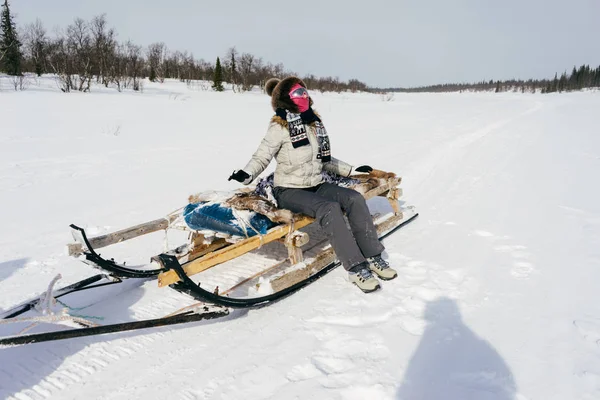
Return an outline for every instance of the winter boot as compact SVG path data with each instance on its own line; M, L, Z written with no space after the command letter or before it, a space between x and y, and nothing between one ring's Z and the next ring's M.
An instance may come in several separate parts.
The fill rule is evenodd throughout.
M349 280L361 289L363 292L368 293L378 290L381 287L378 280L374 277L369 268L368 262L364 262L354 267L349 272Z
M397 277L397 272L390 267L389 263L382 259L380 255L372 257L367 259L369 266L370 270L374 272L380 279L385 280L391 280Z

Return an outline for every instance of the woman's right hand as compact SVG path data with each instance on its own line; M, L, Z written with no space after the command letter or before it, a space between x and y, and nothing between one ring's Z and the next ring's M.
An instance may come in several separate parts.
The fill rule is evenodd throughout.
M237 170L232 173L232 175L228 178L228 182L229 181L233 179L241 183L246 184L250 183L251 182L246 183L250 178L249 174L242 170Z

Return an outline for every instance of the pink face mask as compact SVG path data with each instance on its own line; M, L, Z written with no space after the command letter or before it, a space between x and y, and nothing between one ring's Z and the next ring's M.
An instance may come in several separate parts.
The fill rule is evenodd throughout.
M310 98L308 93L306 89L299 84L295 84L292 88L289 94L291 100L298 108L299 112L304 112L308 110L310 106Z

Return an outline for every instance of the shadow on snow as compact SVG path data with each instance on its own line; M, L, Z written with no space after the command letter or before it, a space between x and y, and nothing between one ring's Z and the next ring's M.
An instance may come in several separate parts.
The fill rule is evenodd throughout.
M464 324L456 303L451 299L443 297L427 304L424 314L427 325L418 347L412 357L405 373L403 381L397 393L397 400L510 400L515 399L517 387L511 371L497 351L486 341L478 336Z

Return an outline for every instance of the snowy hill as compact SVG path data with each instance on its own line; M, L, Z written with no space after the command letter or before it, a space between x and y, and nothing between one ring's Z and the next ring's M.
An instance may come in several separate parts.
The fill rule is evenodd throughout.
M600 303L597 296L600 277L600 92L586 92L557 95L472 93L454 94L396 94L392 102L370 94L311 93L331 135L333 155L354 165L368 164L403 176L404 201L417 206L420 218L385 240L386 257L399 272L398 279L384 283L382 291L365 295L347 282L341 268L284 301L267 308L234 314L224 320L140 332L0 349L0 398L55 399L383 399L588 400L600 398ZM48 77L23 92L0 90L0 312L43 292L54 275L61 273L64 286L96 272L65 254L65 244L70 241L69 223L75 223L97 234L152 220L184 205L189 194L202 190L232 190L239 185L226 180L232 170L243 167L261 140L272 114L267 96L258 92L239 94L195 90L182 83L146 84L144 93L123 93L99 88L88 94L62 94ZM184 305L171 289L159 289L150 281L79 312L89 317L122 320L163 316ZM128 261L142 260L148 253L145 243L121 249Z

